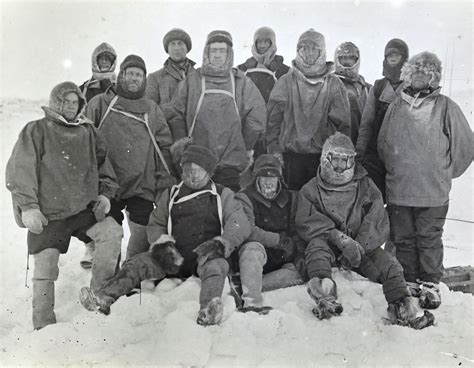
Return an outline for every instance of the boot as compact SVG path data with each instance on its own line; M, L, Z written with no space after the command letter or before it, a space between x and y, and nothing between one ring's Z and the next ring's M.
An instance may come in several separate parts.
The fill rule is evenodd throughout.
M92 266L93 259L95 248L95 244L92 240L91 242L85 244L86 249L83 257L81 261L80 262L81 267L85 269L90 269Z
M113 277L118 270L119 259L121 251L121 241L123 234L122 227L111 217L107 217L102 221L97 223L90 228L86 233L90 238L94 240L95 245L95 249L92 267L91 288L93 290L97 290L104 285L107 281Z
M34 329L38 330L48 325L56 323L56 317L54 311L55 298L54 283L53 281L45 280L33 280L33 294L32 305L33 315L32 320Z
M266 262L266 253L264 247L259 243L251 242L243 245L239 253L239 262L240 278L242 289L242 294L243 306L242 310L249 307L258 308L262 307L263 302L262 291L262 281L263 267ZM249 309L245 311L251 311Z
M441 295L439 285L432 282L423 282L422 280L421 286L421 290L419 298L419 303L422 308L431 309L435 309L439 307L441 303Z
M328 278L321 279L321 278L314 277L308 282L307 291L310 296L316 303L316 307L313 308L313 312L318 319L328 319L334 316L336 316L342 313L343 309L342 305L336 301L337 294L337 290L335 282Z
M128 243L126 254L126 260L130 259L135 255L141 253L149 251L149 244L147 238L146 230L146 226L133 222L129 220L128 222L130 231L130 237Z
M110 307L114 302L115 300L99 291L94 292L88 287L81 288L79 298L81 303L84 308L90 311L98 311L105 315L110 315Z
M222 319L223 315L223 307L222 302L220 297L214 297L205 307L200 309L198 313L197 322L199 325L206 326L215 325L220 323Z
M262 290L263 292L284 288L305 284L299 273L294 265L289 263L284 265L283 267L277 270L267 273L263 275Z
M420 297L421 291L421 287L419 283L415 282L406 282L408 288L411 295L412 296L418 298Z
M388 314L388 319L390 323L396 325L407 326L418 330L430 326L434 324L434 315L425 310L423 316L417 317L419 311L420 311L415 298L413 297L406 297L395 303L390 303L387 310Z

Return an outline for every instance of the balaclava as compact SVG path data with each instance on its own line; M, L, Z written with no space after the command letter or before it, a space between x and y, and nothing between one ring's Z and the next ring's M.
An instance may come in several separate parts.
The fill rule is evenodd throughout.
M221 77L228 76L233 65L234 59L232 36L229 32L221 30L216 30L209 33L204 50L203 55L203 61L201 69L203 74L209 76L214 76ZM226 60L223 66L219 67L212 66L210 62L209 57L210 44L216 42L222 42L226 43L227 47L227 55Z
M115 71L117 59L117 55L115 51L111 45L105 42L98 45L95 49L92 54L92 58L91 58L93 78L96 80L110 79L109 80L115 83L116 77ZM103 55L104 53L110 58L111 62L111 68L107 71L101 71L99 67L98 62L99 56Z
M323 145L321 158L320 173L321 178L327 183L337 186L346 184L352 180L354 174L355 160L355 151L353 143L349 137L339 132L337 132L328 138Z
M275 32L271 28L267 27L261 27L255 32L254 37L254 41L252 47L252 53L253 57L257 60L258 64L262 64L267 68L273 60L276 54L277 49L276 44L276 39ZM268 39L271 41L271 45L267 51L263 54L259 54L256 47L256 42L260 39Z
M411 87L413 73L420 71L426 74L431 76L428 88L433 90L438 88L441 79L441 75L442 69L441 62L437 56L433 53L425 51L414 56L407 61L402 68L401 73L401 78L404 84L404 88Z
M326 73L327 69L326 60L325 40L323 35L315 31L311 28L300 36L297 45L297 54L295 60L293 61L294 65L298 69L302 72L305 77L310 78L321 76ZM309 43L315 44L318 49L320 50L320 54L315 64L314 65L310 65L306 63L302 56L300 56L299 50L306 45L311 44Z
M360 53L357 46L351 42L345 42L338 46L335 52L334 63L335 61L335 73L339 75L343 76L351 80L356 81L359 79L360 57ZM357 60L353 66L349 67L343 66L340 62L339 58L343 56L352 56Z
M391 39L387 44L385 48L384 54L383 69L383 75L393 83L400 81L401 68L407 59L408 59L409 53L408 47L405 42L400 39ZM397 65L391 66L387 63L386 58L391 52L396 52L402 55L402 57L400 61Z
M127 56L123 61L120 66L120 70L118 78L117 87L117 93L118 95L127 99L134 100L141 98L145 94L146 84L146 66L144 60L139 56L131 54ZM136 67L142 69L144 72L144 77L143 82L140 88L137 92L131 92L126 89L124 79L126 71L128 67Z
M253 170L252 175L253 176L257 191L265 198L271 200L275 198L278 194L281 188L282 172L282 167L281 163L279 159L273 155L269 154L261 154L255 161ZM262 188L258 179L262 177L275 177L279 179L277 187L269 188Z

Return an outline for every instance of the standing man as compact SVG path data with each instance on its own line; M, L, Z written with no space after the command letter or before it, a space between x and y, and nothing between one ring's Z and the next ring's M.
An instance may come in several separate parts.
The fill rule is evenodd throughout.
M86 107L86 114L102 132L108 144L110 151L110 159L118 179L119 187L117 195L111 202L111 215L121 225L124 218L122 210L127 209L130 231L130 237L127 250L127 259L136 254L147 250L149 246L146 237L146 228L154 202L163 189L175 183L174 179L168 171L170 167L170 158L169 149L172 142L170 132L162 112L154 102L145 97L146 75L146 67L142 58L135 55L128 55L120 66L120 71L116 88L110 88L107 92L92 99Z
M360 53L358 47L351 42L344 42L336 48L334 60L336 69L335 73L343 83L347 90L350 105L351 119L351 139L354 145L356 145L361 118L367 99L370 89L372 86L365 81L364 77L359 74L360 62Z
M276 155L284 162L284 179L288 185L289 189L298 190L308 181L315 176L321 153L322 146L327 137L337 131L350 136L350 108L346 89L340 79L333 74L333 63L326 61L325 41L323 35L310 28L300 36L297 45L297 55L289 72L279 79L271 93L268 105L268 122L266 139L268 153Z
M174 144L173 150L178 153L174 162L179 163L179 153L185 143L192 140L194 144L205 146L215 153L218 158L218 164L212 179L216 182L237 191L240 189L239 181L240 175L252 160L254 146L260 134L264 133L265 127L266 111L265 102L254 83L241 71L232 68L233 62L233 48L232 37L228 32L219 30L211 32L208 36L204 50L202 67L198 69L196 73L192 73L181 83L174 101L172 116L168 121L174 140L181 140Z
M175 94L179 83L186 78L188 74L195 70L194 68L195 62L187 58L187 54L192 49L192 44L190 36L182 29L175 28L166 33L163 39L163 44L165 51L170 57L165 61L163 68L150 74L147 79L146 96L151 100L157 103L164 113L166 118L169 119L169 112L171 101Z

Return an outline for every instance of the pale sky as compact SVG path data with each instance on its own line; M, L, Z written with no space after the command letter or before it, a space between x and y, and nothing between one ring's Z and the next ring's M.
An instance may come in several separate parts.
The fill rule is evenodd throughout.
M226 29L234 38L235 65L242 63L251 55L250 49L256 29L264 25L275 29L278 54L283 55L287 65L295 58L297 38L310 27L325 35L328 60L332 60L335 48L342 42L353 41L361 50L361 73L370 83L381 77L384 46L392 38L401 38L409 45L411 55L426 50L436 53L442 61L446 76L443 82L447 95L450 84L454 90L472 89L472 27L473 3L469 1L426 2L397 0L376 2L360 0L346 1L271 2L255 1L224 2L102 1L59 1L7 2L0 0L1 21L0 26L1 61L0 80L0 96L41 99L47 97L53 86L64 80L71 80L79 84L91 76L91 53L99 43L108 42L117 50L119 64L127 54L135 53L143 57L150 72L160 69L167 56L162 45L163 35L172 28L184 28L191 36L194 45L188 56L200 66L202 59L202 51L207 34L214 29Z

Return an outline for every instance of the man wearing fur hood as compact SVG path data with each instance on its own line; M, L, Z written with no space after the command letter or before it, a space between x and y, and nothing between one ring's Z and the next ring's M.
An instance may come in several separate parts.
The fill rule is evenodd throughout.
M93 291L86 287L81 290L80 300L85 308L92 311L96 310L109 315L111 305L121 296L126 294L142 281L148 279L156 279L161 280L167 277L187 278L197 274L201 280L201 287L199 299L200 307L197 319L198 324L206 326L220 323L223 315L222 295L225 279L229 270L228 259L249 235L250 226L239 202L234 197L234 193L229 189L215 183L210 179L217 165L217 158L210 150L202 146L192 145L187 147L181 158L182 174L182 182L164 191L155 209L152 213L147 229L148 238L151 245L150 250L135 256L125 262L117 275L99 290Z
M387 44L384 51L383 72L384 78L375 81L374 86L370 91L361 119L356 146L357 155L369 176L374 182L382 193L385 202L386 201L385 190L385 168L378 155L377 148L377 139L381 125L388 107L395 98L397 89L401 88L402 82L400 78L402 66L408 58L409 54L408 47L405 42L399 39L392 39Z
M182 149L183 143L191 141L195 144L204 146L212 150L218 158L218 164L213 177L214 181L230 188L235 191L239 190L240 175L249 164L252 158L254 146L258 138L265 130L266 111L265 102L255 84L239 70L232 68L234 55L232 37L227 31L215 30L208 35L204 50L202 67L190 75L180 84L176 97L173 102L172 115L168 122L175 141L173 149L175 162L179 164L179 153Z
M388 218L380 192L368 177L366 171L360 164L355 162L355 149L349 137L337 132L326 140L323 146L320 166L316 176L303 187L299 193L296 216L296 226L301 237L308 243L305 256L308 274L310 279L307 286L309 294L316 304L313 311L320 320L341 314L343 307L337 300L337 288L331 272L331 266L339 265L359 273L373 282L382 283L382 288L388 304L389 319L392 323L406 325L419 329L433 323L434 317L428 311L423 316L417 317L418 310L415 299L411 297L400 264L390 255L381 248L388 236L389 230Z
M117 176L119 187L116 197L111 201L111 214L118 223L122 224L124 218L122 210L126 209L129 221L130 235L127 251L127 258L148 249L149 245L146 238L146 226L155 201L163 189L176 183L170 172L171 164L169 149L172 143L171 134L161 109L152 101L145 96L146 80L146 67L142 58L136 55L128 55L121 64L116 87L108 89L106 93L94 97L86 107L86 114L102 132L108 144L110 151L110 159Z
M54 282L58 279L59 270L58 265L59 255L67 252L71 236L75 237L86 243L94 241L96 245L96 256L92 265L91 289L96 290L115 274L121 248L122 228L110 217L105 217L110 209L110 200L114 195L118 187L115 175L108 157L107 145L100 133L91 123L80 114L85 101L79 88L73 82L63 82L54 87L50 96L49 107L42 107L45 113L45 117L27 124L20 133L6 168L6 185L12 195L15 218L19 226L28 228L28 254L33 254L34 260L33 291L32 308L34 329L40 329L57 321L54 311L55 295Z
M346 87L349 99L351 116L351 140L356 145L360 122L369 91L372 86L365 81L364 77L359 74L360 62L360 52L357 46L351 42L345 42L338 46L335 52L334 62L335 64L335 73L341 80Z
M146 96L151 100L157 103L163 111L167 120L169 117L169 111L172 100L177 90L179 82L185 79L188 74L194 71L195 62L187 58L187 53L191 51L192 43L190 36L183 29L174 28L165 34L163 41L163 46L166 52L169 56L161 69L152 73L147 77Z
M440 94L441 62L435 54L426 51L412 57L402 68L401 77L403 84L400 92L387 110L378 137L378 152L386 170L386 192L391 229L391 240L396 248L396 255L404 269L405 278L411 283L413 295L419 296L420 305L428 308L437 308L441 302L439 283L443 273L443 251L442 234L448 207L452 179L458 177L464 173L473 160L474 143L473 134L465 117L458 105L449 98Z
M83 94L87 102L97 95L105 92L112 85L116 83L116 76L114 72L116 67L117 55L113 47L105 42L97 46L93 52L91 57L92 71L92 76L89 80L85 82L79 87Z
M300 36L297 45L297 55L289 72L280 78L276 83L270 95L268 106L267 132L266 137L268 153L277 155L284 163L283 176L290 189L298 190L309 180L315 176L323 143L327 137L337 131L350 136L350 110L348 97L346 89L338 77L333 74L333 62L326 62L326 53L324 36L310 28Z

